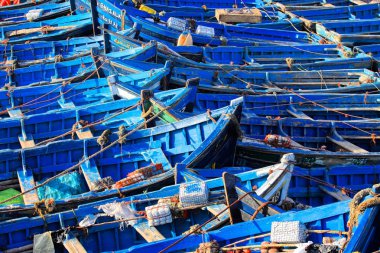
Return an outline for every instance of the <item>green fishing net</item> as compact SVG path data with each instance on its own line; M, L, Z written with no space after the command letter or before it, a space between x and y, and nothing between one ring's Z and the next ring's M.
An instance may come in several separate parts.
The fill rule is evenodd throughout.
M37 189L37 193L40 200L43 199L52 198L56 200L61 199L67 198L73 195L80 194L88 190L87 189L84 177L77 172L73 172L61 176L57 178L45 185ZM40 184L46 180L42 180L36 183Z
M12 197L20 193L20 192L12 188L8 189L5 190L1 191L0 192L0 202ZM18 204L24 204L23 198L24 197L20 196L18 197L3 204L3 205Z

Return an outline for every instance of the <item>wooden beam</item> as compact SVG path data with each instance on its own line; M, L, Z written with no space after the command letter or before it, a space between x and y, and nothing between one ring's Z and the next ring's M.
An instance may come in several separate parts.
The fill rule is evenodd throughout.
M99 180L101 180L101 176L100 175L97 167L93 159L90 159L80 165L82 171L85 178L87 184L90 190L95 190L95 185L94 183Z
M32 171L30 170L18 170L17 173L18 178L20 186L22 192L24 192L34 187L35 187L35 183ZM24 203L27 204L33 204L40 201L36 190L33 190L33 191L26 193L23 195Z
M72 238L64 240L63 244L66 250L70 253L85 253L87 252L83 246L76 237L72 237Z
M344 194L340 191L336 189L333 188L320 185L319 184L319 188L324 192L336 199L340 201L348 200L352 199L350 197Z
M152 242L162 240L166 239L165 238L155 227L151 227L149 226L147 221L142 221L144 222L139 222L133 226L140 235L148 242Z

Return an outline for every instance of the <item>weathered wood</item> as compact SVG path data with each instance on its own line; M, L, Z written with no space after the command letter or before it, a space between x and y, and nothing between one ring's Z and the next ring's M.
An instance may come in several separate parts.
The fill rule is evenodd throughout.
M66 250L70 253L85 253L87 252L83 246L76 237L75 237L68 239L64 240L63 244Z
M33 139L23 140L21 139L23 138L19 138L19 143L20 141L21 148L25 149L26 148L30 148L35 147L35 143Z
M222 176L224 185L225 195L226 202L227 206L230 206L228 210L230 218L230 222L231 224L235 224L243 221L242 218L240 210L240 203L234 204L236 205L231 206L231 204L238 200L238 194L235 188L237 179L237 177L231 174L224 172Z
M34 28L27 29L23 29L14 31L7 33L7 36L11 37L12 36L26 35L29 34L39 32L46 32L57 31L61 30L70 29L74 28L74 26L61 26L55 27L48 26L44 27Z
M335 128L333 128L332 131L332 136L327 136L327 139L347 151L355 153L368 153L368 151L352 143L347 141L341 136L336 132Z
M262 19L262 16L261 11L255 8L250 8L248 9L216 9L215 11L215 15L216 19L220 22L229 23L261 23Z
M289 105L287 109L287 112L291 115L297 118L304 119L313 120L312 118L307 115L303 112L296 109L293 105Z
M23 117L21 116L23 115L21 110L17 108L15 109L8 109L8 113L11 118L19 117Z
M101 179L98 169L93 159L90 159L80 165L87 184L90 190L95 190L95 182Z
M155 227L151 227L149 226L147 221L142 221L144 222L140 222L134 225L133 226L140 235L148 242L152 242L162 240L166 239L165 238Z
M336 189L330 187L326 187L321 185L318 187L324 192L336 199L340 201L348 200L352 199L350 197L344 194L340 191Z
M20 187L22 192L24 192L34 187L35 187L35 183L32 171L30 170L19 170L18 169L17 174L19 181ZM32 204L38 202L39 200L36 189L32 191L27 193L26 192L23 196L24 202L26 204Z
M79 139L85 139L92 138L94 137L92 133L89 129L87 129L80 131L76 131L76 134Z
M226 211L221 214L214 220L205 225L203 228L206 231L213 230L219 227L224 224L230 219L229 215L227 211ZM221 211L227 207L225 204L214 204L216 205L211 205L206 207L206 208L209 212L215 216L216 215L221 212Z

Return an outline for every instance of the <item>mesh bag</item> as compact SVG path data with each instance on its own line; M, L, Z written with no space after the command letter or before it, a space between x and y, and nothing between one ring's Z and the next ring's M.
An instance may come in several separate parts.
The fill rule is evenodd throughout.
M282 243L302 243L306 241L307 231L307 230L304 224L303 224L298 221L293 221L289 222L272 222L271 227L271 242Z
M172 221L172 216L171 212L170 207L167 203L160 203L155 205L146 207L145 210L147 217L149 227L150 226L156 226L165 224L173 222Z
M136 170L130 173L128 173L127 177L119 181L115 184L114 188L121 188L147 179L153 176L160 174L164 172L162 164L152 164L154 165L147 166Z
M202 182L195 182L183 184L180 185L179 196L180 203L181 203L183 207L187 207L207 204L208 200L208 194L209 194L207 186L205 182L201 181Z

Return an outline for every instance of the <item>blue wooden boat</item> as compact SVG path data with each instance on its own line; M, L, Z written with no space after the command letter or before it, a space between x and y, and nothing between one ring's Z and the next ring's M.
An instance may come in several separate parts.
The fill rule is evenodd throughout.
M329 60L347 58L348 55L353 55L350 49L344 47L340 48L336 45L328 44L326 45L309 45L287 46L283 46L279 45L275 47L271 46L236 47L232 47L222 46L214 48L208 47L192 47L186 46L172 47L176 52L186 57L195 61L207 63L225 64L246 65L258 63L259 64L268 64L285 63L285 59L292 59L293 63L300 64Z
M355 252L372 252L378 250L380 245L378 240L379 232L377 224L380 209L377 197L371 196L371 191L374 195L379 193L379 185L374 185L372 189L368 189L362 192L366 198L358 196L356 204L350 203L349 200L297 212L287 212L276 215L227 226L215 231L199 233L188 236L183 235L165 240L138 245L128 249L116 252L182 252L195 251L202 248L210 248L223 251L246 250L259 253L260 249L267 250L267 248L260 245L265 241L268 248L275 247L289 250L302 249L300 242L311 241L316 247L312 245L309 249L323 250L319 245L328 241L323 237L328 237L330 241L345 240L341 238L346 238L347 243L339 247L335 247L335 250L341 250L346 253ZM281 242L286 241L284 234L281 238L281 230L275 229L285 225L287 226L286 232L291 238L298 239L292 243L271 243L271 238L275 238ZM363 207L362 211L357 213L358 220L354 217L354 212L350 212L350 205L354 208ZM307 236L296 236L299 231L307 231ZM349 228L346 224L348 220L353 224ZM304 244L303 248L309 244Z
M294 166L286 198L282 202L280 206L283 210L301 209L319 206L338 202L339 201L348 200L354 197L355 193L361 190L372 186L379 176L380 171L380 167L377 163L376 165L341 165L326 167L319 167L305 168ZM217 177L221 177L224 171L236 175L251 170L251 167L228 167L221 170L209 169L192 169L191 171L196 173L204 179L212 179Z
M0 86L9 89L13 87L43 85L54 83L58 83L76 81L82 80L87 77L98 71L93 57L89 56L84 56L70 61L47 64L38 64L23 68L0 70Z
M379 124L376 122L352 122L348 123L344 121L337 122L287 118L283 119L269 119L262 117L250 117L241 121L241 127L246 137L238 143L239 155L243 165L246 161L248 166L252 162L277 161L282 154L291 152L295 154L298 165L307 167L318 166L343 165L347 164L366 165L378 164L380 157L379 148L376 143L379 129Z
M17 67L23 67L35 64L42 63L71 60L80 56L89 55L91 52L91 48L103 48L103 39L100 35L96 37L86 37L72 38L62 41L55 41L47 42L43 41L33 42L26 44L2 45L0 47L0 57L3 61L1 67L6 67L14 65Z
M90 13L76 15L66 16L44 21L5 26L0 27L1 40L2 44L7 44L24 43L28 41L45 40L61 40L66 39L69 37L77 36L87 34L91 31L92 27L92 21Z
M76 132L79 138L84 138L98 136L106 129L113 130L117 129L120 125L124 125L127 130L135 125L140 124L142 120L140 107L130 111L128 108L135 106L139 101L138 95L128 97L130 100L123 100L113 101L108 91L106 94L101 94L101 90L98 90L99 95L98 100L91 104L86 103L82 106L76 106L69 100L61 99L59 102L64 105L64 110L60 109L46 112L42 114L27 115L23 114L19 115L14 115L11 118L3 119L0 127L0 131L6 135L0 141L0 149L29 148L43 141L66 133L81 126L84 127L83 123L79 126L74 128L79 122L95 123L98 121L104 122L91 128ZM194 103L196 90L196 86L189 86L188 88L173 90L157 93L151 102L154 107L153 113L164 107L170 106L174 108L162 114L162 119L171 122L173 118L178 120L178 116L173 111L179 103L181 108L189 102ZM123 83L131 85L141 82L154 84L169 73L169 68L157 69L153 75L150 71L119 78ZM67 134L59 139L75 138L71 134ZM102 95L106 96L107 93L109 96L99 101ZM100 102L103 106L99 108ZM12 115L14 111L10 110Z
M316 32L321 36L335 43L341 43L345 45L349 45L354 46L370 44L378 44L379 38L380 28L379 30L380 19L360 19L362 20L339 21L324 21L326 22L316 24Z
M106 78L98 78L96 79L91 79L77 83L73 83L62 86L61 83L41 86L26 86L9 90L0 90L0 118L17 117L22 117L22 115L30 116L30 115L46 113L50 111L64 109L70 107L76 107L91 104L109 102L107 101L112 100L111 95Z
M380 58L380 44L372 44L370 45L366 45L354 47L354 50L360 52L365 53L369 55L374 58L377 62L378 67L379 66Z
M37 6L41 4L47 3L51 3L60 2L60 0L41 0L37 1L27 0L25 1L21 0L20 3L20 4L13 5L3 6L0 7L0 11L4 11L18 9L26 8L34 6Z
M300 17L315 21L334 20L341 20L364 19L374 19L379 17L379 8L377 4L364 4L362 5L356 5L342 6L318 8L302 9L298 9L293 10L292 8L287 6L286 9L290 11L291 13Z
M247 195L235 209L225 213L216 220L208 225L204 230L213 230L228 222L231 216L231 222L237 223L248 219L263 200L265 196L269 197L279 190L286 190L286 181L289 177L290 173L280 168L285 168L291 171L293 165L289 164L290 159L285 158L281 164L239 174L235 177L227 173L221 178L204 181L203 186L209 197L202 202L194 200L191 204L182 197L181 189L201 184L203 182L193 181L165 187L157 191L121 198L114 198L80 206L76 209L56 214L49 214L44 217L47 225L45 231L49 231L61 233L61 229L71 225L75 236L74 240L88 251L100 252L105 251L127 249L135 245L175 237L189 230L192 225L202 223L226 207L226 203L233 201L234 196L226 194L236 193L237 197ZM119 227L119 221L107 216L99 207L109 205L124 205L131 202L130 208L135 211L142 211L147 207L152 206L157 203L170 203L170 199L176 199L180 195L181 201L177 208L172 210L178 213L173 218L171 223L150 227L145 219L139 221L130 226L126 227L120 232ZM24 218L0 222L0 236L7 239L0 242L1 249L13 249L32 244L33 236L43 232L43 217ZM75 228L81 220L86 219L90 214L101 216L95 224L89 224L87 237ZM271 204L268 209L269 214L276 214L282 210ZM256 193L250 193L245 186L257 185ZM107 238L107 244L101 238L112 231L115 236ZM29 238L22 231L32 231ZM103 223L109 221L110 226L103 226ZM116 243L122 239L124 243ZM12 223L18 225L9 227ZM188 171L185 176L190 176ZM264 216L260 212L259 217ZM182 210L186 213L180 214ZM272 175L269 174L272 169Z
M113 96L117 99L118 98L130 99L136 97L140 95L142 90L147 90L156 91L160 89L164 90L168 87L165 87L169 76L171 71L171 63L167 62L164 67L166 71L166 76L160 75L156 77L156 69L152 69L147 72L144 77L136 79L135 77L141 74L120 77L117 75L112 75L108 77L108 83ZM185 86L188 87L189 85L198 86L199 84L199 79L193 80L190 79Z
M281 33L271 29L249 27L227 26L220 26L217 24L209 24L216 26L215 28L220 30L215 31L215 37L211 37L203 35L192 33L192 40L195 45L205 45L216 46L225 44L228 45L235 45L239 46L244 45L252 45L255 41L260 42L269 42L278 41L286 43L309 43L309 38L307 33L281 30ZM155 23L143 18L126 14L127 13L119 3L115 3L116 5L108 1L105 1L96 8L97 12L94 16L105 17L107 19L101 18L98 21L100 25L109 25L109 28L115 31L120 31L126 29L127 27L131 28L135 23L142 27L138 36L146 41L155 40L162 41L167 44L171 45L176 44L181 32ZM86 6L85 9L90 9L90 3L84 0L85 1L78 1L76 5ZM224 32L221 30L223 29L227 30Z
M354 57L345 58L351 54L350 49L342 48L342 57L330 58L326 56L326 59L316 58L313 60L309 57L314 53L307 54L303 51L308 51L307 46L289 46L279 47L279 52L268 53L269 47L243 47L243 52L239 51L239 47L218 47L214 49L208 48L202 49L198 47L170 47L158 42L158 56L165 61L169 59L174 62L176 66L181 66L219 71L223 70L227 71L234 70L267 71L274 70L278 71L291 70L327 70L353 68L360 68L377 69L377 66L373 63L373 59L366 54L360 53ZM116 33L104 28L105 32L109 34L106 38L107 44L112 45L113 49L117 48L124 49L141 46L143 43L124 36L122 32ZM276 57L282 58L280 63L275 59L271 59L271 54ZM216 63L211 61L209 55L216 59ZM219 61L221 53L223 56L222 65ZM297 57L301 54L297 50L304 52L302 57ZM261 54L269 57L261 59L260 54ZM190 59L183 56L181 54L188 56L191 55ZM303 57L308 58L306 61L302 60ZM321 46L320 49L328 51ZM239 64L243 61L244 65ZM256 62L256 56L259 60ZM223 51L227 48L227 52ZM199 55L201 50L202 55Z
M51 19L66 15L70 13L70 2L64 2L62 3L52 3L40 4L40 5L27 8L17 9L14 10L0 11L0 26L12 25L17 24L25 23L30 21L34 21L34 22ZM34 11L36 14L32 15Z
M97 49L91 47L91 56L80 56L70 61L59 62L47 64L42 63L33 65L23 68L0 70L0 78L2 78L0 85L7 86L8 89L14 86L19 87L29 85L29 86L42 85L66 82L67 83L82 80L85 78L98 76L99 77L112 71L113 70L107 69L107 65L102 64L104 61L116 58L121 61L128 59L142 60L148 60L155 57L157 51L155 43L151 43L145 47L135 48L119 52L114 52L97 57Z
M380 101L380 96L376 94L369 94L365 95L359 94L332 94L320 93L318 94L304 94L300 95L294 94L279 94L257 95L253 96L249 95L244 96L243 109L243 117L257 117L255 116L278 118L286 118L291 117L303 119L342 121L369 121L374 118L375 123L380 117L380 113L378 109ZM196 108L201 108L216 109L228 105L230 100L237 98L239 95L227 94L209 94L199 93L196 100L197 104Z
M352 2L349 0L330 0L326 1L320 0L283 0L277 1L267 0L262 1L267 4L281 4L285 6L321 6L326 5L331 7L331 5L334 6L343 6L352 5ZM364 2L359 1L362 3Z
M2 185L13 183L12 178L19 177L21 190L25 191L37 182L43 182L46 178L56 174L85 159L89 161L79 165L83 174L82 183L87 187L78 190L73 194L70 189L62 190L66 194L65 198L70 198L70 201L58 201L62 195L57 196L57 210L74 206L79 203L87 202L119 195L119 193L136 193L148 188L151 190L160 187L166 182L173 179L173 173L171 169L178 162L184 162L187 167L204 167L232 165L233 159L233 152L237 138L235 117L239 117L240 110L239 106L234 105L222 109L202 114L173 123L133 132L126 140L124 144L101 150L94 138L85 140L54 142L44 146L22 150L3 151L0 156L9 162L4 163L12 166L2 167ZM111 189L95 193L94 190L100 190L96 183L103 178L110 177L115 181L123 180L127 174L152 163L155 164L162 163L163 173L144 181L125 185L118 189ZM33 205L39 198L36 191L24 194L24 204ZM25 164L21 171L18 166L13 167L11 160L17 161L20 154L22 158L21 164ZM63 160L56 159L48 161L45 156L57 157L66 153L71 153L69 161L67 156L62 157ZM45 158L41 167L32 165L33 160ZM202 134L195 137L189 134L200 130ZM98 157L91 158L95 152L99 153ZM118 140L113 134L111 141ZM53 188L60 189L58 184ZM212 116L217 122L213 123ZM9 158L11 153L14 158ZM27 211L31 210L29 205ZM13 211L17 212L17 207Z
M208 8L232 8L235 4L237 8L240 8L248 6L254 6L262 4L262 2L260 1L253 1L251 0L242 2L238 2L227 0L212 1L208 0L204 0L193 2L195 1L190 1L186 0L184 1L172 0L168 1L164 0L147 0L139 1L133 0L129 0L125 3L128 3L132 5L135 5L136 3L140 3L148 5L159 5L173 7L200 7L203 5L207 7Z

